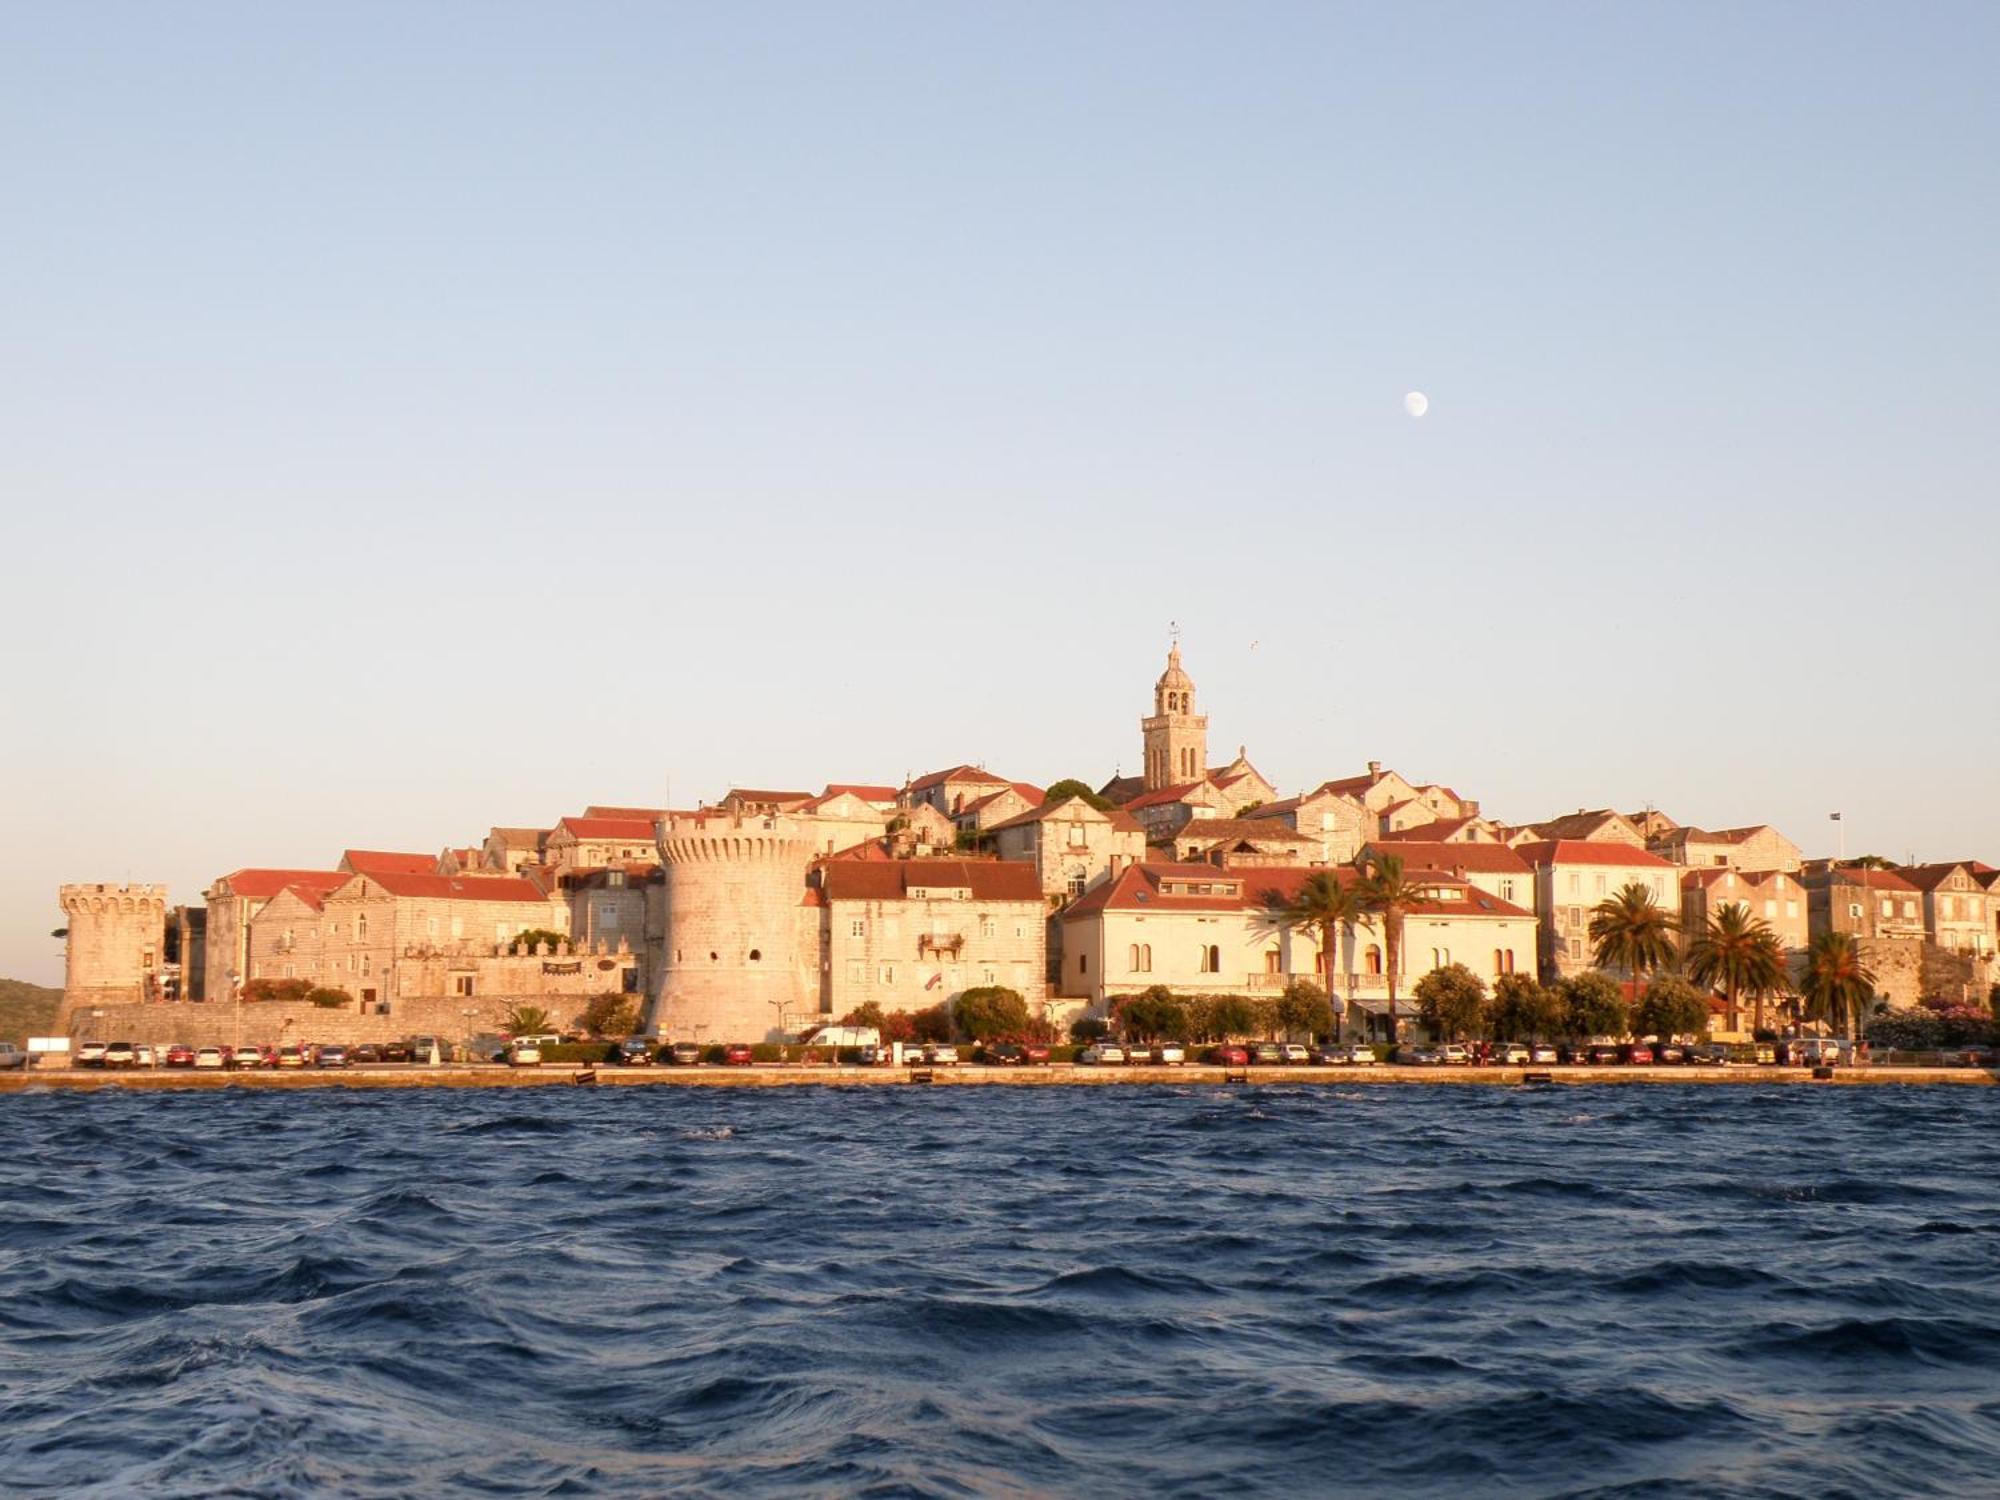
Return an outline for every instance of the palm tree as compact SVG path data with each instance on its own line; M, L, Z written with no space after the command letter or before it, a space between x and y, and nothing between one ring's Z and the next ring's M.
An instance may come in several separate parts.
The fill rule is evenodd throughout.
M1357 861L1355 866L1363 872L1357 887L1364 910L1375 912L1382 916L1387 975L1389 1041L1393 1044L1399 1038L1395 1009L1404 919L1410 910L1427 897L1428 887L1406 878L1402 857L1391 854L1380 854Z
M524 1005L513 1008L506 1017L507 1030L514 1035L538 1035L550 1029L549 1013L541 1007Z
M1633 1005L1637 1003L1644 972L1670 966L1676 957L1675 935L1679 926L1674 917L1656 903L1646 886L1634 881L1624 886L1616 895L1597 904L1592 910L1588 933L1594 947L1596 965L1601 968L1623 967L1631 976Z
M1686 957L1689 974L1700 984L1723 987L1734 1025L1740 996L1749 992L1755 999L1754 1031L1764 1029L1764 999L1783 986L1789 976L1783 950L1768 924L1752 916L1747 905L1733 902L1722 905L1711 917L1705 929L1690 942Z
M1355 882L1342 880L1338 871L1320 869L1308 875L1291 901L1275 898L1271 913L1279 922L1292 927L1311 927L1317 931L1324 969L1324 981L1330 996L1336 990L1335 961L1342 931L1365 919L1366 908Z
M1812 938L1799 987L1807 1015L1814 1019L1823 1019L1845 1032L1850 1041L1857 1039L1860 1022L1874 1000L1876 976L1866 965L1852 935L1836 931L1825 931Z

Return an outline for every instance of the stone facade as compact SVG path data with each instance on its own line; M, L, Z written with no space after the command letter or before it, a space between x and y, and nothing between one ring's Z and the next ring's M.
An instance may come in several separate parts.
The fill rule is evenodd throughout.
M1646 847L1671 862L1691 868L1728 868L1746 872L1778 871L1796 875L1804 865L1799 847L1768 824L1712 831L1692 827L1678 827L1646 836Z
M564 931L568 923L568 906L519 876L355 875L326 897L322 914L320 983L351 993L362 1008L393 998L426 993L429 960L441 953L471 959L510 945L524 930Z
M1040 890L1051 906L1073 899L1126 866L1140 862L1145 856L1145 834L1138 822L1121 808L1103 812L1080 799L1068 799L1027 811L990 829L996 854L1004 861L1024 861L1033 864Z
M1329 865L1349 863L1360 851L1380 818L1357 797L1348 793L1332 792L1323 787L1297 797L1269 802L1243 816L1259 820L1272 819L1316 841L1311 863Z
M545 848L546 862L557 870L572 868L601 868L614 864L651 860L654 850L654 825L645 819L572 817L562 819L548 836Z
M64 884L58 891L68 930L63 1009L162 999L161 977L167 950L167 888L161 884Z
M1630 840L1600 841L1562 839L1516 844L1513 851L1535 870L1537 915L1540 921L1541 979L1550 983L1596 966L1588 928L1593 908L1630 884L1638 883L1671 918L1680 910L1679 870Z
M1170 649L1166 669L1156 682L1154 712L1141 720L1144 789L1149 792L1204 780L1208 774L1206 716L1194 713L1194 684L1182 667L1178 644Z
M205 894L207 912L203 993L209 1001L232 1001L237 986L250 977L250 941L252 920L272 898L292 887L321 896L328 894L353 878L341 871L262 868L239 869L216 880Z
M1989 892L1967 862L1953 862L1902 867L1898 872L1921 892L1926 933L1931 943L1950 951L1981 957L1995 953L1995 924Z

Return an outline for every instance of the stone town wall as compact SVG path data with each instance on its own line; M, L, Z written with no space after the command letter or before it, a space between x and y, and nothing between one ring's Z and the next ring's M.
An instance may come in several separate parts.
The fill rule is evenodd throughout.
M535 1004L554 1011L543 996L493 996L400 998L388 1002L388 1015L371 1006L365 1015L352 1009L328 1010L308 1005L273 1002L233 1004L227 1002L119 1005L78 1008L68 1019L66 1033L74 1040L128 1040L156 1045L225 1046L295 1043L380 1043L430 1033L457 1040L475 1032L498 1032L505 1016L516 1004Z
M138 1001L148 997L164 958L167 889L163 884L95 884L62 885L58 895L68 926L64 1007Z

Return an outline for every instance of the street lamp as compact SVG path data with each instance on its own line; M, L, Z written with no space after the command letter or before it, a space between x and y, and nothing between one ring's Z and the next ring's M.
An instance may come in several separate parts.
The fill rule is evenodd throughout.
M226 976L232 993L234 1024L234 1034L233 1049L241 1047L241 995L240 974L232 969ZM235 1060L232 1053L231 1066L235 1066Z

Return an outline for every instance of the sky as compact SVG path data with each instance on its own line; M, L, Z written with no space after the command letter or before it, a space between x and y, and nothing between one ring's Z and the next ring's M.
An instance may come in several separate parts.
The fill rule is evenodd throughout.
M73 4L0 6L0 512L5 518L0 976L60 982L60 882L159 880L179 902L241 865L331 866L345 847L431 850L604 802L688 805L743 786L889 780L967 761L1034 782L1139 768L1139 725L1176 624L1219 764L1239 746L1287 793L1378 759L1521 821L1612 803L1712 826L1772 821L1808 851L2000 859L1993 583L2000 560L2000 278L1994 271L2000 7L1983 4L760 4Z

